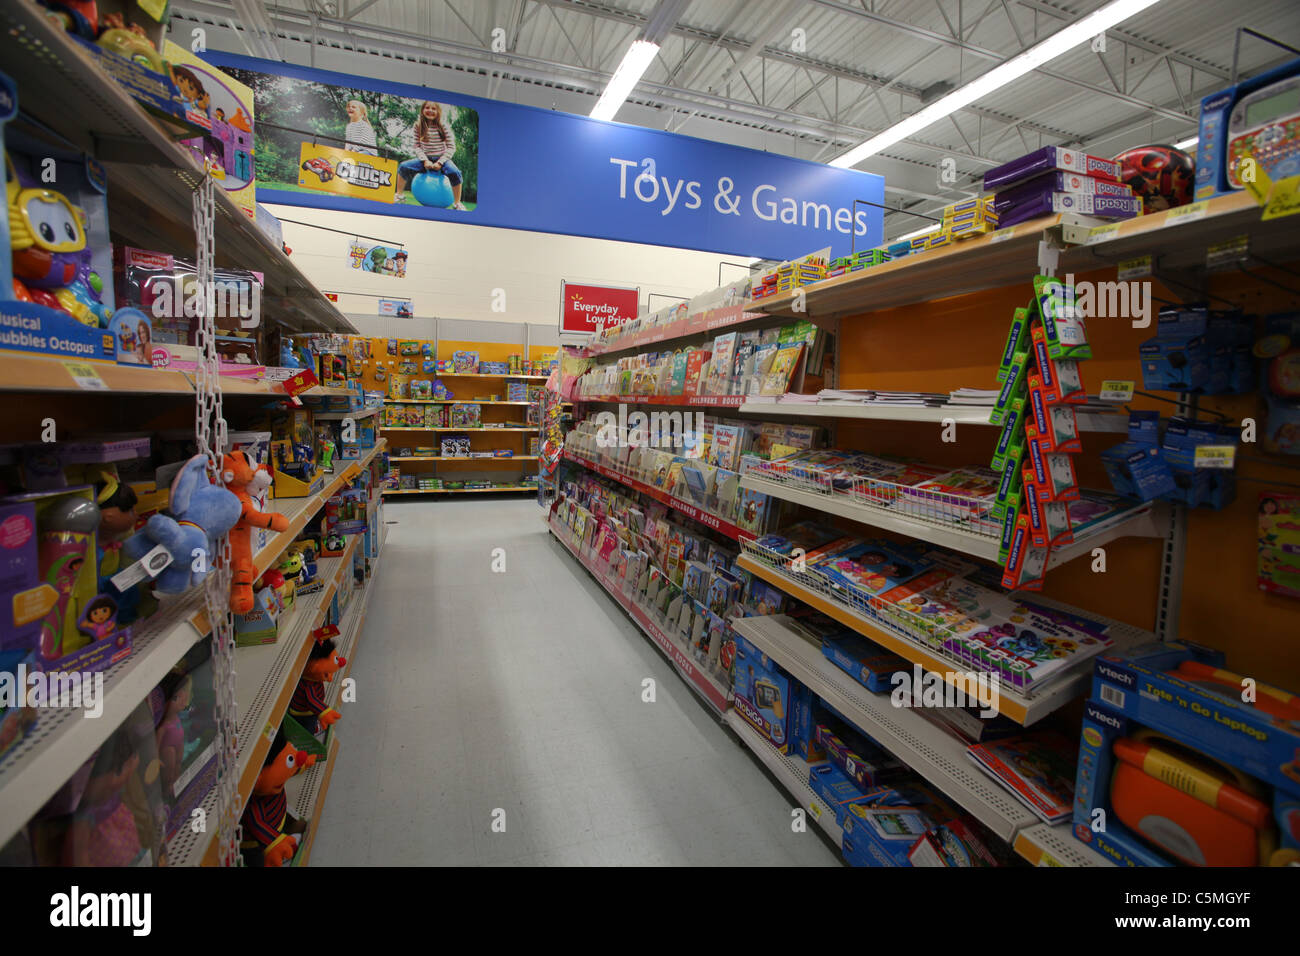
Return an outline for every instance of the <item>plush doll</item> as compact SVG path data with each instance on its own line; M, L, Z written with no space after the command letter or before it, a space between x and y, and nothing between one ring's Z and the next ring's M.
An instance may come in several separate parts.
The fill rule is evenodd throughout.
M195 455L181 468L171 486L169 504L171 515L153 514L142 530L123 544L124 565L132 563L161 543L173 560L155 579L155 590L167 594L177 594L201 583L213 566L219 539L231 530L240 517L240 501L232 492L210 484L206 473L207 459L202 455Z
M127 734L116 734L99 753L77 809L73 815L63 845L63 865L104 867L133 865L139 858L143 848L135 816L123 796L131 778L140 770L140 757L132 747Z
M268 528L279 533L286 530L289 524L288 517L277 513L261 511L254 502L272 483L271 471L264 465L254 465L245 452L236 450L223 457L223 479L230 490L237 496L241 509L240 517L230 534L231 570L231 610L237 614L245 614L252 610L254 603L253 583L256 575L252 557L250 534L252 528Z
M246 866L278 867L292 859L299 845L296 835L306 831L306 822L295 819L289 814L285 790L285 783L301 769L309 755L290 744L281 729L277 735L254 785L252 794L241 819L243 837L241 848Z
M316 639L311 649L308 661L289 705L289 713L309 732L314 734L336 722L342 716L338 711L325 704L325 684L332 682L336 673L347 663L346 659L337 653L337 647L333 637L339 633L337 627L327 626L316 631L313 635Z

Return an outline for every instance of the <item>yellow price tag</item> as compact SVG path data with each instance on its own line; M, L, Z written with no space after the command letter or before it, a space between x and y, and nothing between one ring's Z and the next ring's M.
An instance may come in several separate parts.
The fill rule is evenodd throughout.
M1294 176L1275 182L1261 217L1262 220L1270 220L1300 213L1300 176Z
M1134 381L1114 380L1108 380L1101 383L1099 394L1100 401L1108 402L1125 403L1132 400L1135 387Z
M1194 221L1203 217L1207 214L1209 206L1209 200L1202 201L1174 208L1167 211L1165 215L1165 224L1170 225L1178 223Z
M1194 468L1207 468L1230 469L1234 467L1236 446L1232 445L1212 446L1196 446L1194 453Z
M1088 234L1085 245L1091 245L1106 241L1115 236L1119 232L1120 224L1116 223L1103 226L1094 227Z
M1039 867L1063 867L1063 864L1046 851L1042 851L1039 861L1036 865Z
M89 363L70 361L64 361L63 365L79 388L94 390L107 390L108 386L103 381L94 365Z
M1125 281L1152 275L1153 256L1149 255L1143 255L1132 259L1122 260L1118 263L1117 278L1121 281Z
M815 819L820 820L821 814L821 808L814 802L810 802L809 808Z

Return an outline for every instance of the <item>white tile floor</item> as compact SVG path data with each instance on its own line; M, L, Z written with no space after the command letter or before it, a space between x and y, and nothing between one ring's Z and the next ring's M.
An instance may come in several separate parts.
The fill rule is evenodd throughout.
M791 833L791 800L682 682L654 646L545 529L542 511L532 499L496 499L386 503L389 536L351 674L357 681L357 703L345 705L337 730L342 744L310 861L315 865L837 865L840 857L818 832ZM505 548L506 573L491 572L492 549ZM657 682L657 702L641 702L642 679ZM493 812L504 811L505 832L492 832Z

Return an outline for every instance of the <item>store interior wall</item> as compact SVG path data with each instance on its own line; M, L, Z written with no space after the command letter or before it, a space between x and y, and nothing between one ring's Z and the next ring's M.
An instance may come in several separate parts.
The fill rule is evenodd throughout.
M283 219L283 234L295 263L322 291L339 293L339 305L364 335L435 338L429 319L438 316L496 322L525 323L558 328L562 282L639 288L642 309L652 293L654 309L671 304L670 299L688 298L719 285L720 269L724 283L743 277L748 258L641 244L472 225L269 204L270 212ZM402 279L353 269L347 253L355 235L364 243L403 246L409 253L407 275ZM378 297L412 300L414 320L378 318ZM358 317L372 317L377 321L358 323Z

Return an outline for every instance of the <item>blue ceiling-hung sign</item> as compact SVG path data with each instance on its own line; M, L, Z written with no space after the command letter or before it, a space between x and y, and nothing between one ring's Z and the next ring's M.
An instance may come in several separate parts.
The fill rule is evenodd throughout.
M255 89L255 149L258 201L601 238L779 260L792 259L829 245L836 256L883 242L884 179L875 175L636 126L230 54L207 53L207 59ZM299 170L302 145L335 147L334 170L343 161L347 175L379 165L371 156L396 162L398 195L379 188L371 199L322 180L323 169ZM319 156L306 162L322 167Z

